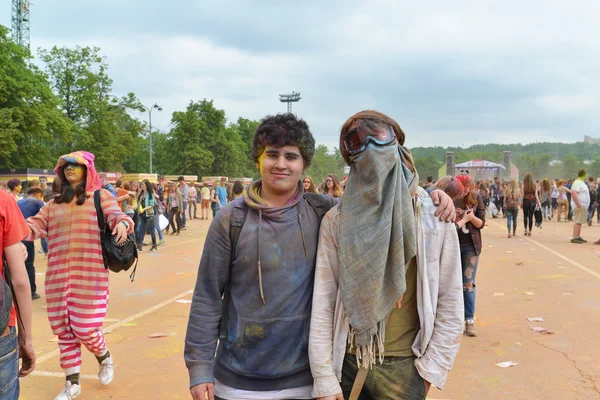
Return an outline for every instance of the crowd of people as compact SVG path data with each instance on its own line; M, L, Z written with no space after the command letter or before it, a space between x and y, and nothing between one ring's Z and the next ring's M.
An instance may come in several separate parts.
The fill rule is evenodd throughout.
M491 180L481 180L474 183L488 213L493 218L502 218L507 220L507 234L509 239L517 235L518 217L522 211L524 236L532 236L533 226L541 228L542 221L553 221L556 217L556 222L573 223L573 231L570 243L581 244L588 242L580 236L582 225L592 226L596 214L596 222L600 225L600 202L597 194L598 188L598 182L594 177L588 176L586 170L582 169L577 172L577 178L568 180L558 179L550 180L546 178L542 180L535 180L532 173L526 173L522 181L516 179L508 180L502 180L497 177ZM421 184L425 187L436 185L429 178L427 183ZM600 245L600 239L594 243Z

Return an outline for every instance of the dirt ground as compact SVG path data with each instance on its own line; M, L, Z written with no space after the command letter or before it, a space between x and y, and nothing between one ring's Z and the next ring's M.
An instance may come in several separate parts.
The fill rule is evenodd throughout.
M534 228L532 237L523 237L522 219L515 238L507 239L504 219L489 219L483 234L484 245L477 275L476 323L479 333L477 338L464 338L454 367L450 373L444 390L431 389L428 399L600 399L600 347L598 341L600 326L600 247L592 244L600 235L600 225L584 226L582 236L590 241L584 245L569 244L572 227L570 223L544 222L542 230ZM107 339L116 364L115 379L109 387L100 387L96 377L98 366L92 355L83 349L82 382L82 399L189 399L188 376L183 359L184 338L190 304L179 300L190 300L209 221L194 220L188 223L188 230L178 237L169 236L166 244L155 253L142 252L135 282L130 284L127 273L111 274L111 296L105 329L109 331ZM34 345L39 360L34 375L21 380L21 400L53 400L63 386L64 377L58 363L58 349L46 317L43 283L46 261L38 254L36 260L41 299L34 302ZM556 333L549 335L531 331L531 327L543 327ZM494 364L513 360L518 365L501 369ZM542 317L545 322L528 322L527 317ZM156 332L168 335L160 338L148 338Z

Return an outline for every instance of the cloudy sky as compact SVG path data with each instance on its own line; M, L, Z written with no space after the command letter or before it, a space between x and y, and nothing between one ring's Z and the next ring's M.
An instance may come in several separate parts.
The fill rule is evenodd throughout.
M318 143L335 146L341 124L353 113L371 107L394 116L405 130L409 147L437 145L467 145L486 143L526 143L538 141L580 142L585 134L600 138L600 0L459 1L431 0L426 2L390 1L285 1L281 0L215 1L104 0L100 1L36 0L31 7L31 48L58 46L99 46L107 57L116 95L133 91L147 105L157 102L165 109L152 119L160 130L169 131L171 112L183 110L190 100L214 99L216 107L224 109L231 122L241 116L254 119L286 110L278 98L279 93L301 92L302 100L293 109L309 123ZM0 13L0 23L10 26L10 3L6 0Z

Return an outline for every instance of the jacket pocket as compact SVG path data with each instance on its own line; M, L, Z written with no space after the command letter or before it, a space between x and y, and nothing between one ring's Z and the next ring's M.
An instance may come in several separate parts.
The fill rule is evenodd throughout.
M262 378L275 378L288 375L295 372L309 367L308 358L308 339L310 319L310 314L297 316L265 319L257 319L238 317L237 322L236 337L227 349L231 369L244 375Z

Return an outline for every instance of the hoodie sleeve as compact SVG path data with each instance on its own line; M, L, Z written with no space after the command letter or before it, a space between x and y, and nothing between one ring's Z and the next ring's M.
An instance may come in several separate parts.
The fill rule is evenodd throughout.
M190 313L185 341L184 356L190 379L190 388L203 383L214 383L213 366L222 312L221 301L224 287L228 280L231 257L231 247L229 237L229 222L230 210L222 210L212 221L206 238L198 272Z

